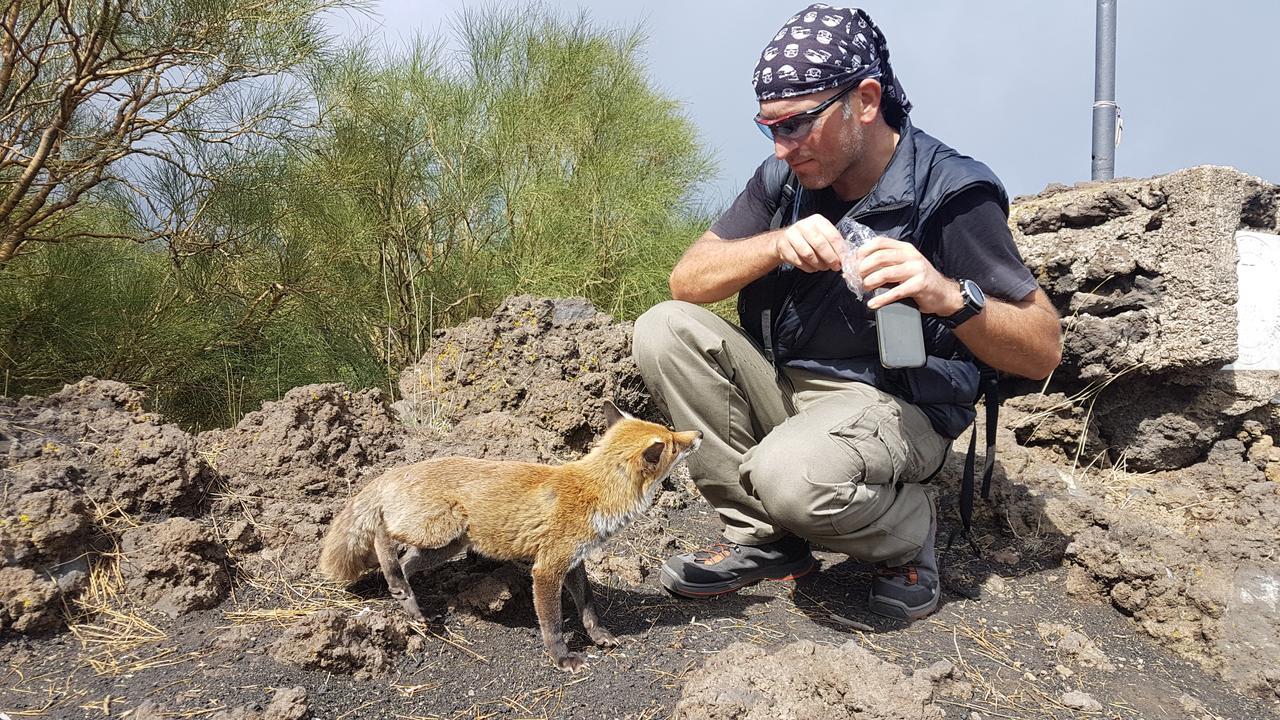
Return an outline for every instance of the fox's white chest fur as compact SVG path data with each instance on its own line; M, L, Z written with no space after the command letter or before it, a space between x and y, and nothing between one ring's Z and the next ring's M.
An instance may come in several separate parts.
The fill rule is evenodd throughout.
M662 478L651 484L647 490L632 507L624 512L611 514L597 510L590 518L591 524L597 535L594 539L581 545L573 558L574 567L587 555L600 546L646 512L651 506L662 483Z
M573 558L571 567L576 566L589 554L619 532L634 520L646 512L652 504L662 484L681 460L699 446L696 442L693 446L680 454L661 477L652 482L644 493L631 508L621 513L607 513L598 510L592 514L590 521L597 534L596 538L581 545Z

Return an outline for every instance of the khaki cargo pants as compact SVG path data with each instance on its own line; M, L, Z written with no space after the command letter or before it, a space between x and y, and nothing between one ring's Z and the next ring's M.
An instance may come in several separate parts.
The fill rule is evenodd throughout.
M769 542L789 532L864 561L903 565L914 557L926 538L933 507L920 483L940 467L949 445L917 407L866 384L785 368L779 377L750 335L699 305L669 300L650 309L634 323L633 354L652 396L668 412L676 429L697 429L705 433L701 448L687 460L699 491L721 516L726 540L748 546Z

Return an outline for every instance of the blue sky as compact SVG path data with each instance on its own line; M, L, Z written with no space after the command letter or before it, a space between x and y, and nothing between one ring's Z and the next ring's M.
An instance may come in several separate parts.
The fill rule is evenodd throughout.
M1085 0L976 0L964 3L944 0L867 0L861 3L886 34L895 68L914 106L913 122L954 148L990 164L1013 195L1037 193L1048 184L1089 180L1096 3ZM1280 82L1275 74L1275 28L1280 27L1280 3L1264 0L1207 3L1184 0L1118 0L1117 99L1124 122L1123 140L1116 152L1116 177L1145 177L1199 164L1229 165L1272 182L1280 182ZM749 80L760 51L785 20L808 2L613 2L584 0L543 3L568 15L584 8L601 27L642 27L648 36L645 59L656 87L681 102L719 165L719 172L704 191L704 199L715 206L729 202L771 148L750 121L757 108ZM478 3L459 0L380 0L369 17L338 16L332 23L345 35L369 34L376 45L401 48L417 34L441 34L458 11Z

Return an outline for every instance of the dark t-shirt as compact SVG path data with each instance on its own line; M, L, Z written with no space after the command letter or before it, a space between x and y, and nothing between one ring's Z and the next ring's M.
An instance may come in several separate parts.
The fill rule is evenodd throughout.
M1037 281L1024 263L1015 245L999 200L994 191L983 186L977 186L958 194L938 209L925 230L925 238L917 245L938 271L951 278L973 280L989 295L1007 300L1020 301L1037 288ZM735 239L750 237L768 230L778 199L767 197L763 178L765 165L763 163L730 207L710 228L720 238ZM821 213L835 225L856 202L844 202L829 188L816 191L803 190L805 214ZM783 226L791 222L788 216Z

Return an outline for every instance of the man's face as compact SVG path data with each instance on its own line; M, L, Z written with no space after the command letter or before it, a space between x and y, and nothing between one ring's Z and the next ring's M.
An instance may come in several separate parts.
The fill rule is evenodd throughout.
M802 185L811 190L828 187L848 170L859 162L864 154L864 137L863 126L857 115L862 102L856 91L826 109L806 135L798 140L779 136L774 139L775 156L787 162ZM837 88L796 98L784 98L760 102L760 117L765 118L778 118L811 109L837 93Z

